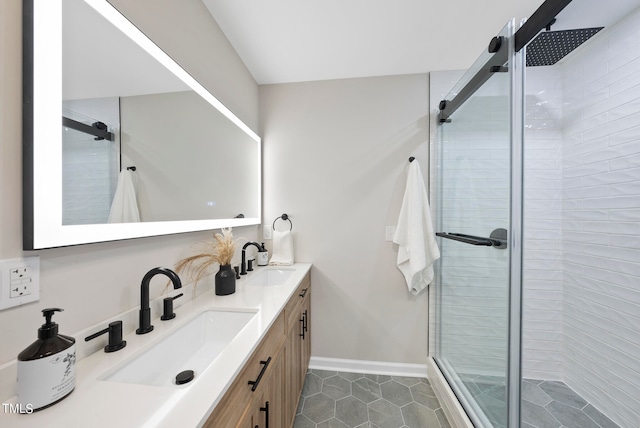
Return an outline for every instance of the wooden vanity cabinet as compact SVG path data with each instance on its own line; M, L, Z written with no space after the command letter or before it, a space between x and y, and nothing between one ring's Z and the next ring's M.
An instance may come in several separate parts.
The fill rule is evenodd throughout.
M310 356L310 277L308 273L280 314L203 426L209 428L279 428L292 427ZM257 381L257 385L248 383Z

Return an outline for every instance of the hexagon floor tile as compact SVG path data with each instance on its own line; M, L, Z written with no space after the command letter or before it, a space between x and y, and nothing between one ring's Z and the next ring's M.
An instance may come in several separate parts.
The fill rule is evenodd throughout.
M363 374L318 370L309 370L295 420L294 428L450 428L435 395L427 379Z
M351 373L317 370L308 370L295 421L294 428L451 428L428 380L426 379ZM522 426L530 428L545 427L615 428L619 427L563 383L559 382L525 379L523 385ZM487 406L487 417L491 420L495 412L501 415L499 404L504 402L504 387L500 388L494 378L465 376L465 384L474 394L478 402ZM492 420L495 427L505 426L498 419Z

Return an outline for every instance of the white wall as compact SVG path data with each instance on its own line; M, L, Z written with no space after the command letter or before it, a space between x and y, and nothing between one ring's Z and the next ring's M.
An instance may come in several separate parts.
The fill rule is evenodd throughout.
M523 374L526 379L562 380L564 360L562 349L563 344L562 323L563 319L562 290L562 169L562 73L558 67L528 67L526 71L525 100L524 187L523 201L524 205L523 280L523 338Z
M171 266L179 259L192 253L192 244L211 237L209 232L204 232L30 252L41 257L41 298L38 302L0 312L0 365L15 358L20 351L36 339L37 329L42 323L41 308L60 306L66 310L56 317L62 333L73 334L116 314L139 305L139 286L143 275L154 266ZM134 23L153 38L172 56L185 65L188 71L215 94L253 129L258 129L258 87L201 2L194 0L180 2L148 0L131 2L122 0L114 2L123 8ZM0 258L12 258L22 256L21 167L21 45L21 0L0 1L0 121L0 186L2 197L0 204ZM14 394L15 372L6 379L0 379L0 397L5 398ZM252 239L257 237L256 226L234 230L236 234ZM151 290L152 298L159 296L163 287L157 283Z
M122 167L136 166L135 176L139 211L142 221L192 220L218 218L232 218L241 213L247 218L260 216L259 196L260 152L259 144L193 91L176 92L120 97Z
M312 352L313 356L389 362L425 364L427 355L427 292L414 297L408 291L401 274L396 267L397 248L395 244L385 241L385 226L396 224L405 184L409 156L416 156L426 177L428 172L428 75L414 75L260 86L261 133L264 139L264 215L266 224L285 212L291 216L295 238L296 261L313 261L312 279L313 287L312 310L313 339Z
M594 42L577 51L562 67L564 98L564 115L562 159L563 185L562 207L564 292L565 381L594 405L623 427L636 427L640 418L640 330L640 191L640 7L614 27L604 30Z

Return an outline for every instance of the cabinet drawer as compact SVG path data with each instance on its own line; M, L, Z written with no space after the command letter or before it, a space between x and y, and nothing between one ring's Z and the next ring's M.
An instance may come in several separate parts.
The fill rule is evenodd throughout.
M284 314L280 314L247 362L242 370L216 407L205 423L203 427L214 428L228 428L237 426L238 421L242 419L246 412L251 411L248 407L255 396L261 393L264 382L269 376L272 369L272 363L278 358L283 346L285 337L285 322ZM259 382L254 388L248 381ZM265 368L264 362L269 361Z

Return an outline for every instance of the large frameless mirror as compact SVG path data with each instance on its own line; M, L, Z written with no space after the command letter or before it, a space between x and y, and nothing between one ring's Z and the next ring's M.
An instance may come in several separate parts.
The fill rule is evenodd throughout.
M228 227L260 224L261 198L261 142L259 137L181 67L105 0L25 0L24 47L24 249L37 249Z

